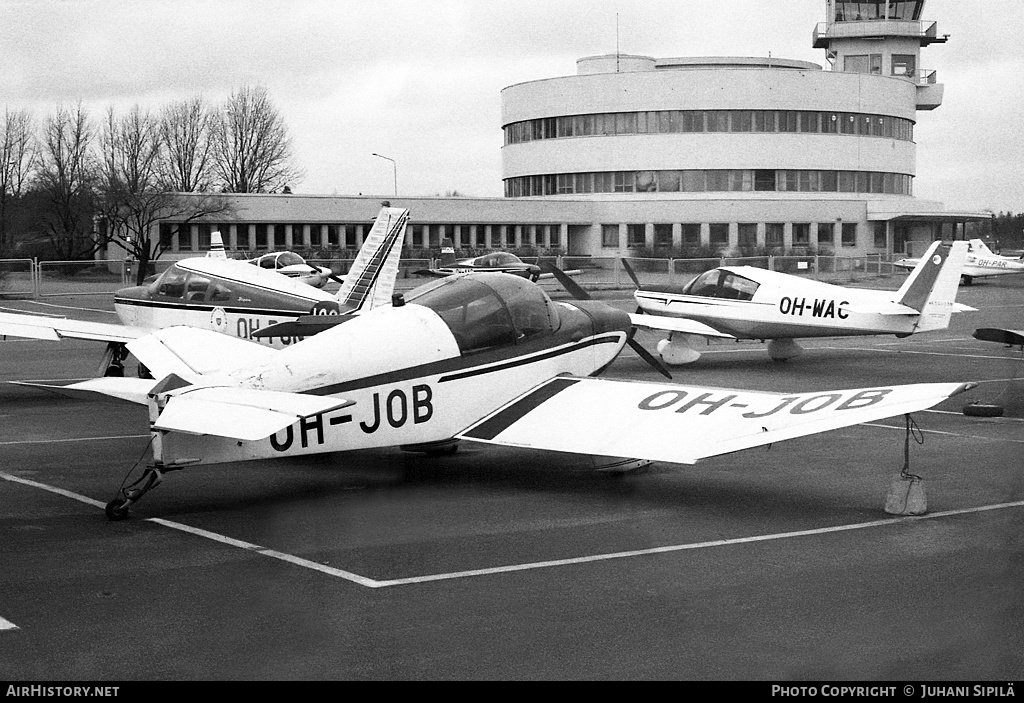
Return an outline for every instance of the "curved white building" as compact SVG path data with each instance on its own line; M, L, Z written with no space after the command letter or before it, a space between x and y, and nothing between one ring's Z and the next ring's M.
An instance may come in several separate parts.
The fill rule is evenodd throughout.
M704 246L722 250L823 248L857 254L906 250L908 240L931 241L937 224L986 217L986 213L948 213L940 205L912 198L917 156L913 133L918 111L936 108L943 94L933 72L918 69L921 47L946 41L931 24L920 21L924 0L859 2L827 0L827 21L815 29L813 45L825 49L833 71L808 62L768 58L669 58L611 55L580 58L576 75L521 83L502 90L503 174L506 198L583 198L602 202L626 219L601 225L600 235L584 227L569 231L569 253L606 253L635 247ZM628 202L643 203L642 214L626 206Z

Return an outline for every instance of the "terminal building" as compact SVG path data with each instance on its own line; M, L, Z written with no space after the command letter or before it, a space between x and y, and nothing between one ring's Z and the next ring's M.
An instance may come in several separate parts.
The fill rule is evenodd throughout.
M824 53L828 66L780 58L724 57L657 57L614 54L579 58L575 75L519 83L501 90L503 198L390 197L392 204L412 210L411 249L432 249L447 235L462 249L527 249L578 256L678 255L687 253L814 253L844 256L917 253L934 238L962 238L965 222L990 218L990 212L947 211L942 203L915 199L917 118L942 105L943 88L935 71L922 66L922 49L949 39L923 17L925 0L825 1L825 21L814 27L811 42ZM179 227L162 222L162 235L172 239L172 252L203 250L211 228L225 232L228 246L238 249L351 249L359 246L382 197L259 194L234 196L232 221Z

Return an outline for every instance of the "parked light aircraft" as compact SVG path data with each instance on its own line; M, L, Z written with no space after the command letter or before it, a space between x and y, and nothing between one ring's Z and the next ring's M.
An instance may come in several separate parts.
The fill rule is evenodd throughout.
M803 350L795 340L801 338L893 334L898 337L948 327L951 313L975 309L955 302L960 273L966 254L966 242L934 243L898 291L849 288L749 266L724 266L702 273L681 288L665 286L642 286L624 259L624 265L637 286L634 297L639 307L631 319L637 328L669 332L669 337L659 342L656 349L665 363L678 366L696 361L701 354L690 344L692 337L755 340L770 340L767 349L772 360L785 360L798 356Z
M1018 330L999 328L977 328L972 336L976 339L1000 343L1010 346L1020 346L1024 351L1024 330Z
M392 446L424 452L453 450L461 440L599 456L685 463L800 436L925 409L971 386L959 383L922 384L794 393L773 393L592 378L612 362L626 343L650 358L631 338L632 323L627 313L597 301L554 302L535 284L521 277L492 273L469 273L428 283L387 307L377 308L281 350L250 344L205 329L174 327L128 342L129 350L152 369L158 381L133 378L99 378L50 389L70 395L98 393L146 405L151 423L152 462L137 481L122 489L107 506L107 517L118 520L169 471L187 466Z
M508 252L493 252L470 258L456 260L454 246L451 238L444 238L442 242L440 264L439 268L416 270L417 275L437 277L445 277L466 272L503 272L521 276L535 282L542 278L551 278L551 273L543 273L540 265L523 262L518 256ZM565 271L570 275L577 275L580 271Z
M162 328L182 325L210 330L279 348L299 341L294 336L265 336L258 333L272 324L310 314L349 316L391 302L403 240L409 219L409 210L383 206L337 296L241 260L226 259L222 242L215 242L208 256L186 259L175 263L149 284L121 289L114 296L114 307L123 325L5 313L0 313L0 334L54 340L65 337L103 341L109 343L100 369L108 375L122 375L126 342Z
M282 251L280 252L271 252L248 260L249 263L264 269L268 269L318 288L323 288L329 280L333 280L339 283L343 283L343 278L336 275L329 267L317 266L310 264L300 255L291 251Z
M995 254L988 247L981 239L970 239L968 243L968 251L961 275L962 280L965 285L971 285L974 278L999 276L1003 275L1024 273L1024 256L1017 258ZM904 258L893 262L893 266L903 269L914 269L921 259L913 258Z

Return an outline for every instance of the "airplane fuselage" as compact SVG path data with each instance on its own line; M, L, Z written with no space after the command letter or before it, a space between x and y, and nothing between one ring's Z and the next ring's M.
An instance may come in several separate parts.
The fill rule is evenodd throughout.
M354 401L354 405L303 420L263 440L249 441L170 433L163 440L163 461L186 458L215 463L401 445L436 444L450 439L477 420L557 374L592 375L611 363L625 343L630 324L626 313L559 303L560 328L525 342L464 353L454 335L436 313L413 303L396 309L375 310L307 339L303 344L284 349L265 364L203 379L213 384L228 383L244 387L332 396Z
M123 289L115 294L115 310L124 324L151 329L159 329L180 325L215 331L277 348L284 348L298 341L302 337L279 337L255 338L254 333L271 325L309 314L315 310L327 312L338 310L334 296L303 283L240 261L208 259L193 259L179 262L151 284Z
M867 305L886 294L881 291L860 291L808 281L806 287L787 293L762 284L751 300L738 300L674 293L639 290L635 292L636 302L645 313L692 319L740 339L798 338L887 334L910 334L918 316L900 316L858 312L852 309L861 304Z

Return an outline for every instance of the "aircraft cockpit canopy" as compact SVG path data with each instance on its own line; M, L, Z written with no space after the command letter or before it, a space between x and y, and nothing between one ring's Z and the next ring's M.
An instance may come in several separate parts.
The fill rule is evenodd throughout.
M148 285L147 289L151 299L178 300L182 299L192 302L224 302L231 299L231 291L224 285L200 273L184 269L177 265L173 264Z
M483 267L488 267L509 266L520 265L523 263L516 255L506 252L495 252L479 257L476 261L476 266Z
M463 355L496 347L520 344L533 338L557 330L559 323L557 308L540 288L523 278L502 273L473 273L462 276L449 277L421 287L407 295L406 302L428 307L438 314L453 333Z
M684 287L682 292L689 295L740 300L751 300L760 284L730 271L722 269L713 269L699 275Z
M299 255L290 251L286 251L266 254L249 262L265 269L280 269L289 266L306 264L305 260Z

